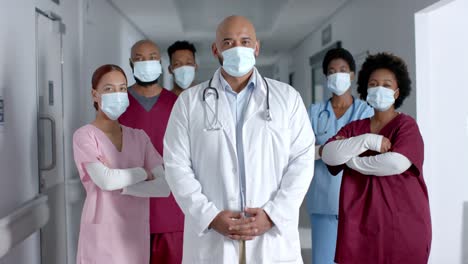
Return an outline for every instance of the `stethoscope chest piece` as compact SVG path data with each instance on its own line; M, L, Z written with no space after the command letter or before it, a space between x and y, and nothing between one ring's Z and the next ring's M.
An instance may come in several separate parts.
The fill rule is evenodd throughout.
M269 109L266 109L265 112L265 120L269 122L272 121L271 114Z

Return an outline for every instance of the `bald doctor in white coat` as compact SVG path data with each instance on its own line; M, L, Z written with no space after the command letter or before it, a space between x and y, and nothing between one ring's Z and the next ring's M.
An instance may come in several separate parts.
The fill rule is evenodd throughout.
M164 157L167 181L178 203L185 215L185 224L183 252L183 263L189 264L208 263L246 263L251 264L262 263L302 263L298 226L299 210L313 175L315 139L303 101L297 91L287 84L262 77L254 66L260 45L256 38L254 27L245 17L232 16L225 19L218 27L215 42L212 47L213 53L223 66L215 72L212 79L182 93L174 106L168 125L164 141ZM207 89L211 81L211 89Z

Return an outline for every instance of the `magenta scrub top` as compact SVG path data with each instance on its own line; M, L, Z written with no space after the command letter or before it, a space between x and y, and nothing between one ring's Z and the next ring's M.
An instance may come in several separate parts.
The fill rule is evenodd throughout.
M344 168L340 193L338 235L335 262L342 264L364 264L368 263L379 264L420 264L427 263L431 244L431 222L427 189L423 177L424 144L416 122L409 115L399 114L382 129L379 134L388 138L393 143L390 151L402 154L410 160L412 165L408 170L399 175L385 176L374 176L364 175L345 166L329 167L330 172L335 175ZM336 140L337 135L348 138L370 133L370 118L353 122L342 128L335 137L331 138L329 142ZM380 153L368 151L360 156L372 156Z
M122 190L108 191L101 190L91 179L85 168L86 163L102 162L106 166L112 169L123 169L141 167L150 170L157 166L162 164L161 156L157 153L149 138L143 130L129 128L122 125L123 139L122 148L120 152L106 135L99 129L92 125L85 125L76 131L73 138L74 157L82 183L86 191L86 198L83 206L77 255L77 264L95 264L99 263L126 264L132 263L139 264L149 264L150 248L149 241L149 199L120 194Z

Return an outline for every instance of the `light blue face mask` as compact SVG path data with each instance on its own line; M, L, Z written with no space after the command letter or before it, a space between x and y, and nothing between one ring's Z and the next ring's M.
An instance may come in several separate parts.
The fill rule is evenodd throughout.
M339 96L343 95L350 87L351 85L351 77L350 73L344 73L338 72L340 73L335 73L328 76L327 79L327 88L333 93Z
M183 66L173 70L175 81L179 87L183 89L187 89L192 83L194 79L195 75L195 67L193 66Z
M383 112L389 109L395 102L395 97L394 99L395 92L394 90L381 86L376 87L368 88L367 92L368 94L366 100L374 109L380 112Z
M117 120L126 110L129 105L128 93L124 92L113 92L115 93L110 93L102 94L101 97L101 108L102 112L104 112L109 119L113 120Z
M162 69L161 64L159 60L151 60L147 61L138 61L134 63L134 76L143 82L150 82L154 81L159 78L162 72Z
M243 76L249 72L254 66L256 62L255 57L255 50L251 48L245 47L235 47L229 49L222 52L223 60L223 69L230 75L234 77L239 77Z

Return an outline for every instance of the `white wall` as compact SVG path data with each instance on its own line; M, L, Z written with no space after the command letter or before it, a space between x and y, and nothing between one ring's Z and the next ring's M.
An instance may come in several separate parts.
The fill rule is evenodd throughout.
M295 88L299 90L306 105L310 104L312 99L311 88L311 72L309 64L309 58L329 45L337 41L342 41L343 47L349 50L354 54L359 54L367 50L372 52L383 51L392 52L406 60L414 82L415 64L414 31L414 13L437 1L435 0L362 0L349 0L320 27L297 46L290 53L295 71ZM406 101L400 111L416 116L415 97L414 90L412 94ZM322 47L321 36L321 31L330 23L332 27L332 41L328 44ZM282 67L283 71L289 69ZM285 72L280 74L284 76Z
M433 230L432 250L430 263L468 263L468 179L464 165L468 160L468 110L466 106L466 100L468 93L465 76L468 72L468 52L465 47L468 42L468 35L459 30L468 28L468 0L446 0L420 12L416 16L416 55L418 88L417 95L418 122L425 141L425 164L424 168L426 181L429 189Z
M289 74L295 71L295 66L293 63L292 59L292 55L288 53L284 53L279 56L279 57L277 62L273 65L272 64L273 70L273 78L285 83L289 83ZM297 80L297 78L294 79Z

